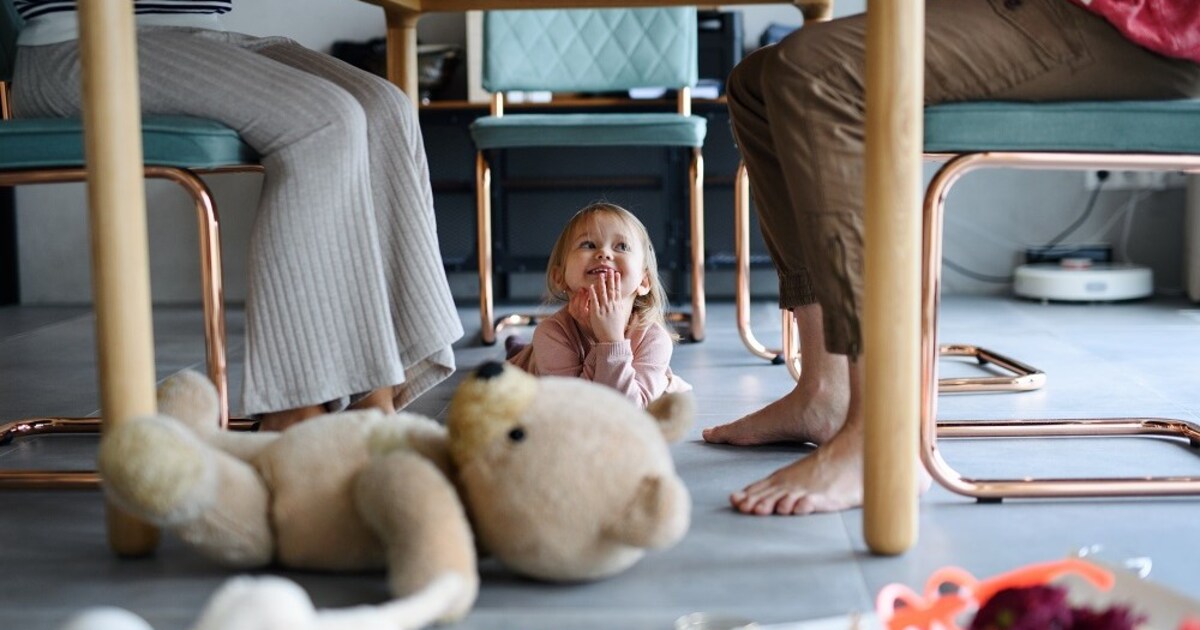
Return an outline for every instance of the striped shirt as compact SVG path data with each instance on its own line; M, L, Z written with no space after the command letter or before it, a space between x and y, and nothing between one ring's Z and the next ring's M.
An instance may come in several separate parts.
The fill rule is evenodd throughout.
M231 10L232 0L209 0L203 1L181 0L134 0L135 14L224 14ZM23 19L28 20L45 14L75 10L76 1L72 0L14 0L14 7Z
M75 0L13 0L13 6L24 20L17 42L20 46L49 45L76 39L78 35L76 4ZM232 9L232 0L133 0L138 26L164 26L222 30L221 16Z

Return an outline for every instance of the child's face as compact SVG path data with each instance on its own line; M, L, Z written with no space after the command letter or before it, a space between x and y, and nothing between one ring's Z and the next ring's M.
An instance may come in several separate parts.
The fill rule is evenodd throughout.
M586 286L599 284L602 273L611 270L621 273L620 292L622 296L644 295L650 291L650 278L646 272L645 245L634 230L619 217L609 212L597 212L577 226L571 236L562 269L556 271L560 274L557 282L573 293Z

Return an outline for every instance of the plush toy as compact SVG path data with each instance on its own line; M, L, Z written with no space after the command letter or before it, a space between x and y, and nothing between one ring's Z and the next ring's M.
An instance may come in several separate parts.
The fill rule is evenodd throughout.
M174 533L202 553L232 567L255 568L275 563L288 568L331 570L388 569L391 592L400 599L417 593L447 572L461 577L459 592L437 619L455 620L468 613L478 591L477 546L519 573L540 579L569 581L597 579L615 574L634 564L648 549L672 546L687 532L690 513L690 496L675 472L666 439L679 439L692 419L693 404L688 394L665 396L643 412L613 390L579 379L533 377L507 364L487 363L463 381L451 402L446 427L416 414L384 415L376 411L348 411L311 419L280 433L240 433L217 431L217 398L210 382L195 372L183 372L165 381L159 390L159 415L131 420L106 433L100 447L99 466L107 495L130 513Z
M451 573L437 579L421 591L404 600L396 600L377 606L359 606L350 608L317 610L301 587L288 579L271 576L230 578L211 598L192 630L415 630L426 626L442 615L453 600L461 596L461 578ZM98 607L83 611L67 621L61 630L153 630L150 624L132 612L114 607Z

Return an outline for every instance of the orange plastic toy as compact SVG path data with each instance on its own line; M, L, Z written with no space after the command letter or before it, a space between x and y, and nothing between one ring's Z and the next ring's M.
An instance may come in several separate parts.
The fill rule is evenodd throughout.
M919 595L903 584L890 584L881 589L876 601L877 615L887 630L961 630L954 619L969 608L977 608L1001 590L1046 584L1066 574L1076 574L1103 591L1111 590L1115 581L1113 575L1102 567L1080 559L1071 558L1024 566L985 580L978 580L968 572L958 567L944 567L934 572L926 583L924 595Z

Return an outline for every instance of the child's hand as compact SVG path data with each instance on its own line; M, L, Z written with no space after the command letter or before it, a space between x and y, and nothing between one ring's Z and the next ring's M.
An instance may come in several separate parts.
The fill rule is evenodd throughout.
M591 311L589 305L591 293L588 287L583 287L571 294L568 303L568 312L588 338L593 338L590 317Z
M598 342L614 342L622 340L632 312L633 302L632 296L622 296L619 289L621 276L618 271L609 271L601 275L599 284L590 286L588 309L590 313L589 319L594 337Z

